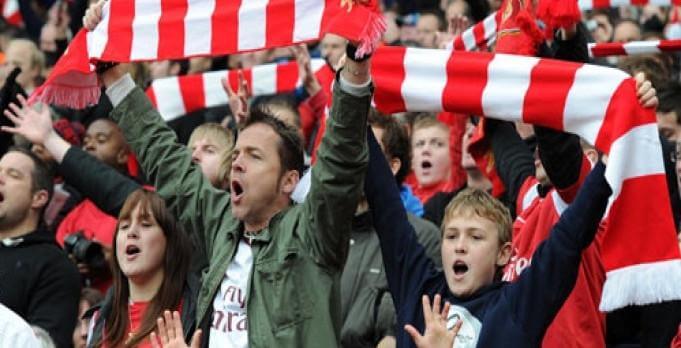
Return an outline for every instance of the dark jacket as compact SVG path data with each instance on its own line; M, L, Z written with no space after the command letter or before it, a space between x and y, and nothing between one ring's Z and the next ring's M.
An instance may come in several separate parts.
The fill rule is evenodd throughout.
M395 309L388 288L378 237L373 227L370 213L366 212L356 216L353 220L353 229L350 240L349 254L341 278L341 308L342 314L341 347L375 347L381 339L388 335L395 336L394 327L396 323ZM441 267L440 246L440 233L438 228L429 222L408 213L409 220L416 232L418 240L424 247L428 255L435 264Z
M50 335L58 347L70 347L72 343L72 336L77 320L80 295L80 276L76 267L67 257L55 242L54 237L44 230L40 229L26 235L10 239L5 239L0 242L0 302L25 319L28 323L45 329Z
M420 297L425 294L432 299L435 294L439 294L467 317L465 321L472 327L470 334L479 347L538 347L547 328L574 286L577 276L582 252L593 240L611 191L604 177L605 167L601 164L597 165L587 179L574 202L564 213L552 230L550 237L542 243L533 256L533 263L523 272L515 283L498 282L485 286L467 298L458 298L450 292L442 271L438 271L425 254L423 247L419 245L399 199L399 190L390 179L392 175L385 161L381 159L383 155L375 139L370 135L370 160L365 185L365 193L370 205L375 227L380 239L389 287L398 312L398 329L410 323L423 333L425 327ZM400 331L397 336L397 342L399 347L414 347L414 343L406 332Z
M196 328L196 300L200 284L198 278L194 275L189 273L185 282L182 300L181 320L186 342L190 342ZM90 308L82 317L88 319L96 315L96 320L93 326L92 330L89 334L87 347L90 348L94 347L94 344L100 340L104 332L105 322L105 318L111 313L113 302L113 287L107 293L103 301L99 304Z

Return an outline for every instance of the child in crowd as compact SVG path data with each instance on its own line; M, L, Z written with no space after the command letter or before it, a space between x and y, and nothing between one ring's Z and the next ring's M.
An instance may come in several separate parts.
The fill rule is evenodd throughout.
M424 318L420 299L422 295L430 297L439 295L450 304L447 316L447 327L452 328L458 321L462 322L455 340L455 347L522 346L539 346L547 328L573 288L578 272L582 252L592 242L606 207L611 191L604 177L604 165L598 164L586 180L573 204L566 210L548 238L533 255L533 262L513 284L500 282L501 271L511 257L511 219L508 210L499 202L483 191L467 190L459 194L447 208L442 227L442 253L443 271L437 271L418 243L400 202L398 188L390 179L391 173L373 136L370 135L370 162L365 185L365 192L371 208L374 224L380 239L389 286L398 314L398 325L412 324L418 331L424 332ZM404 331L397 334L398 347L413 347L414 343Z

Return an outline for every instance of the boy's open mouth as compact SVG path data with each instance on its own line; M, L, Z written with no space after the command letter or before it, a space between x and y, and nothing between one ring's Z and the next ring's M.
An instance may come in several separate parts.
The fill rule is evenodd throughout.
M454 274L458 276L460 275L464 275L468 270L468 266L465 262L461 261L456 261L453 266Z

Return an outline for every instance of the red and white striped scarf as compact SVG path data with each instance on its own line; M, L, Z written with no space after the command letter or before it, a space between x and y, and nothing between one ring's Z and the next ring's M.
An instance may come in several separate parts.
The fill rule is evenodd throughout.
M358 55L373 51L385 28L383 18L378 14L375 0L367 7L354 4L351 10L341 6L341 0L122 0L111 0L104 5L102 22L92 31L78 33L44 84L32 95L31 99L79 108L96 103L100 92L93 62L122 62L179 59L197 56L213 56L285 46L320 39L325 33L333 33L359 43Z
M644 41L635 41L624 43L604 43L598 44L590 43L588 47L590 56L595 57L599 57L623 55L655 54L665 52L675 52L681 50L681 39L675 40L666 40Z
M377 50L372 63L372 75L376 86L374 100L378 109L386 113L409 111L444 111L476 115L540 125L577 134L610 156L605 176L614 192L609 209L609 228L604 236L602 253L607 276L600 309L610 311L631 304L644 304L681 298L681 262L669 200L662 155L654 110L640 107L637 99L635 81L622 71L603 67L512 55L385 47Z
M622 6L638 6L653 5L662 6L681 5L681 0L579 0L579 8L582 10L587 10L598 9Z
M165 121L169 122L183 115L206 108L228 104L228 97L223 89L221 80L226 77L233 90L237 91L238 81L238 70L223 70L206 73L158 79L153 81L146 93ZM267 64L241 70L250 90L250 96L254 97L281 93L292 92L300 84L298 67L295 62L280 64ZM311 62L312 70L317 72L326 67L326 62L322 59L313 59Z
M20 12L18 0L0 0L0 8L2 11L2 15L5 20L10 24L16 26L23 26L23 20Z

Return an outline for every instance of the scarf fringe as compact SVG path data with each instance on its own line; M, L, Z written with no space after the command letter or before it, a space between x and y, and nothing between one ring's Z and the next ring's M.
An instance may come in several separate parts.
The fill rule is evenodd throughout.
M681 300L681 259L670 260L636 265L614 270L607 273L599 309L603 312L610 312L631 305L642 305L651 304L674 300Z
M368 21L363 28L359 38L359 45L355 55L355 58L359 59L375 51L387 27L386 23L383 16L371 11Z

